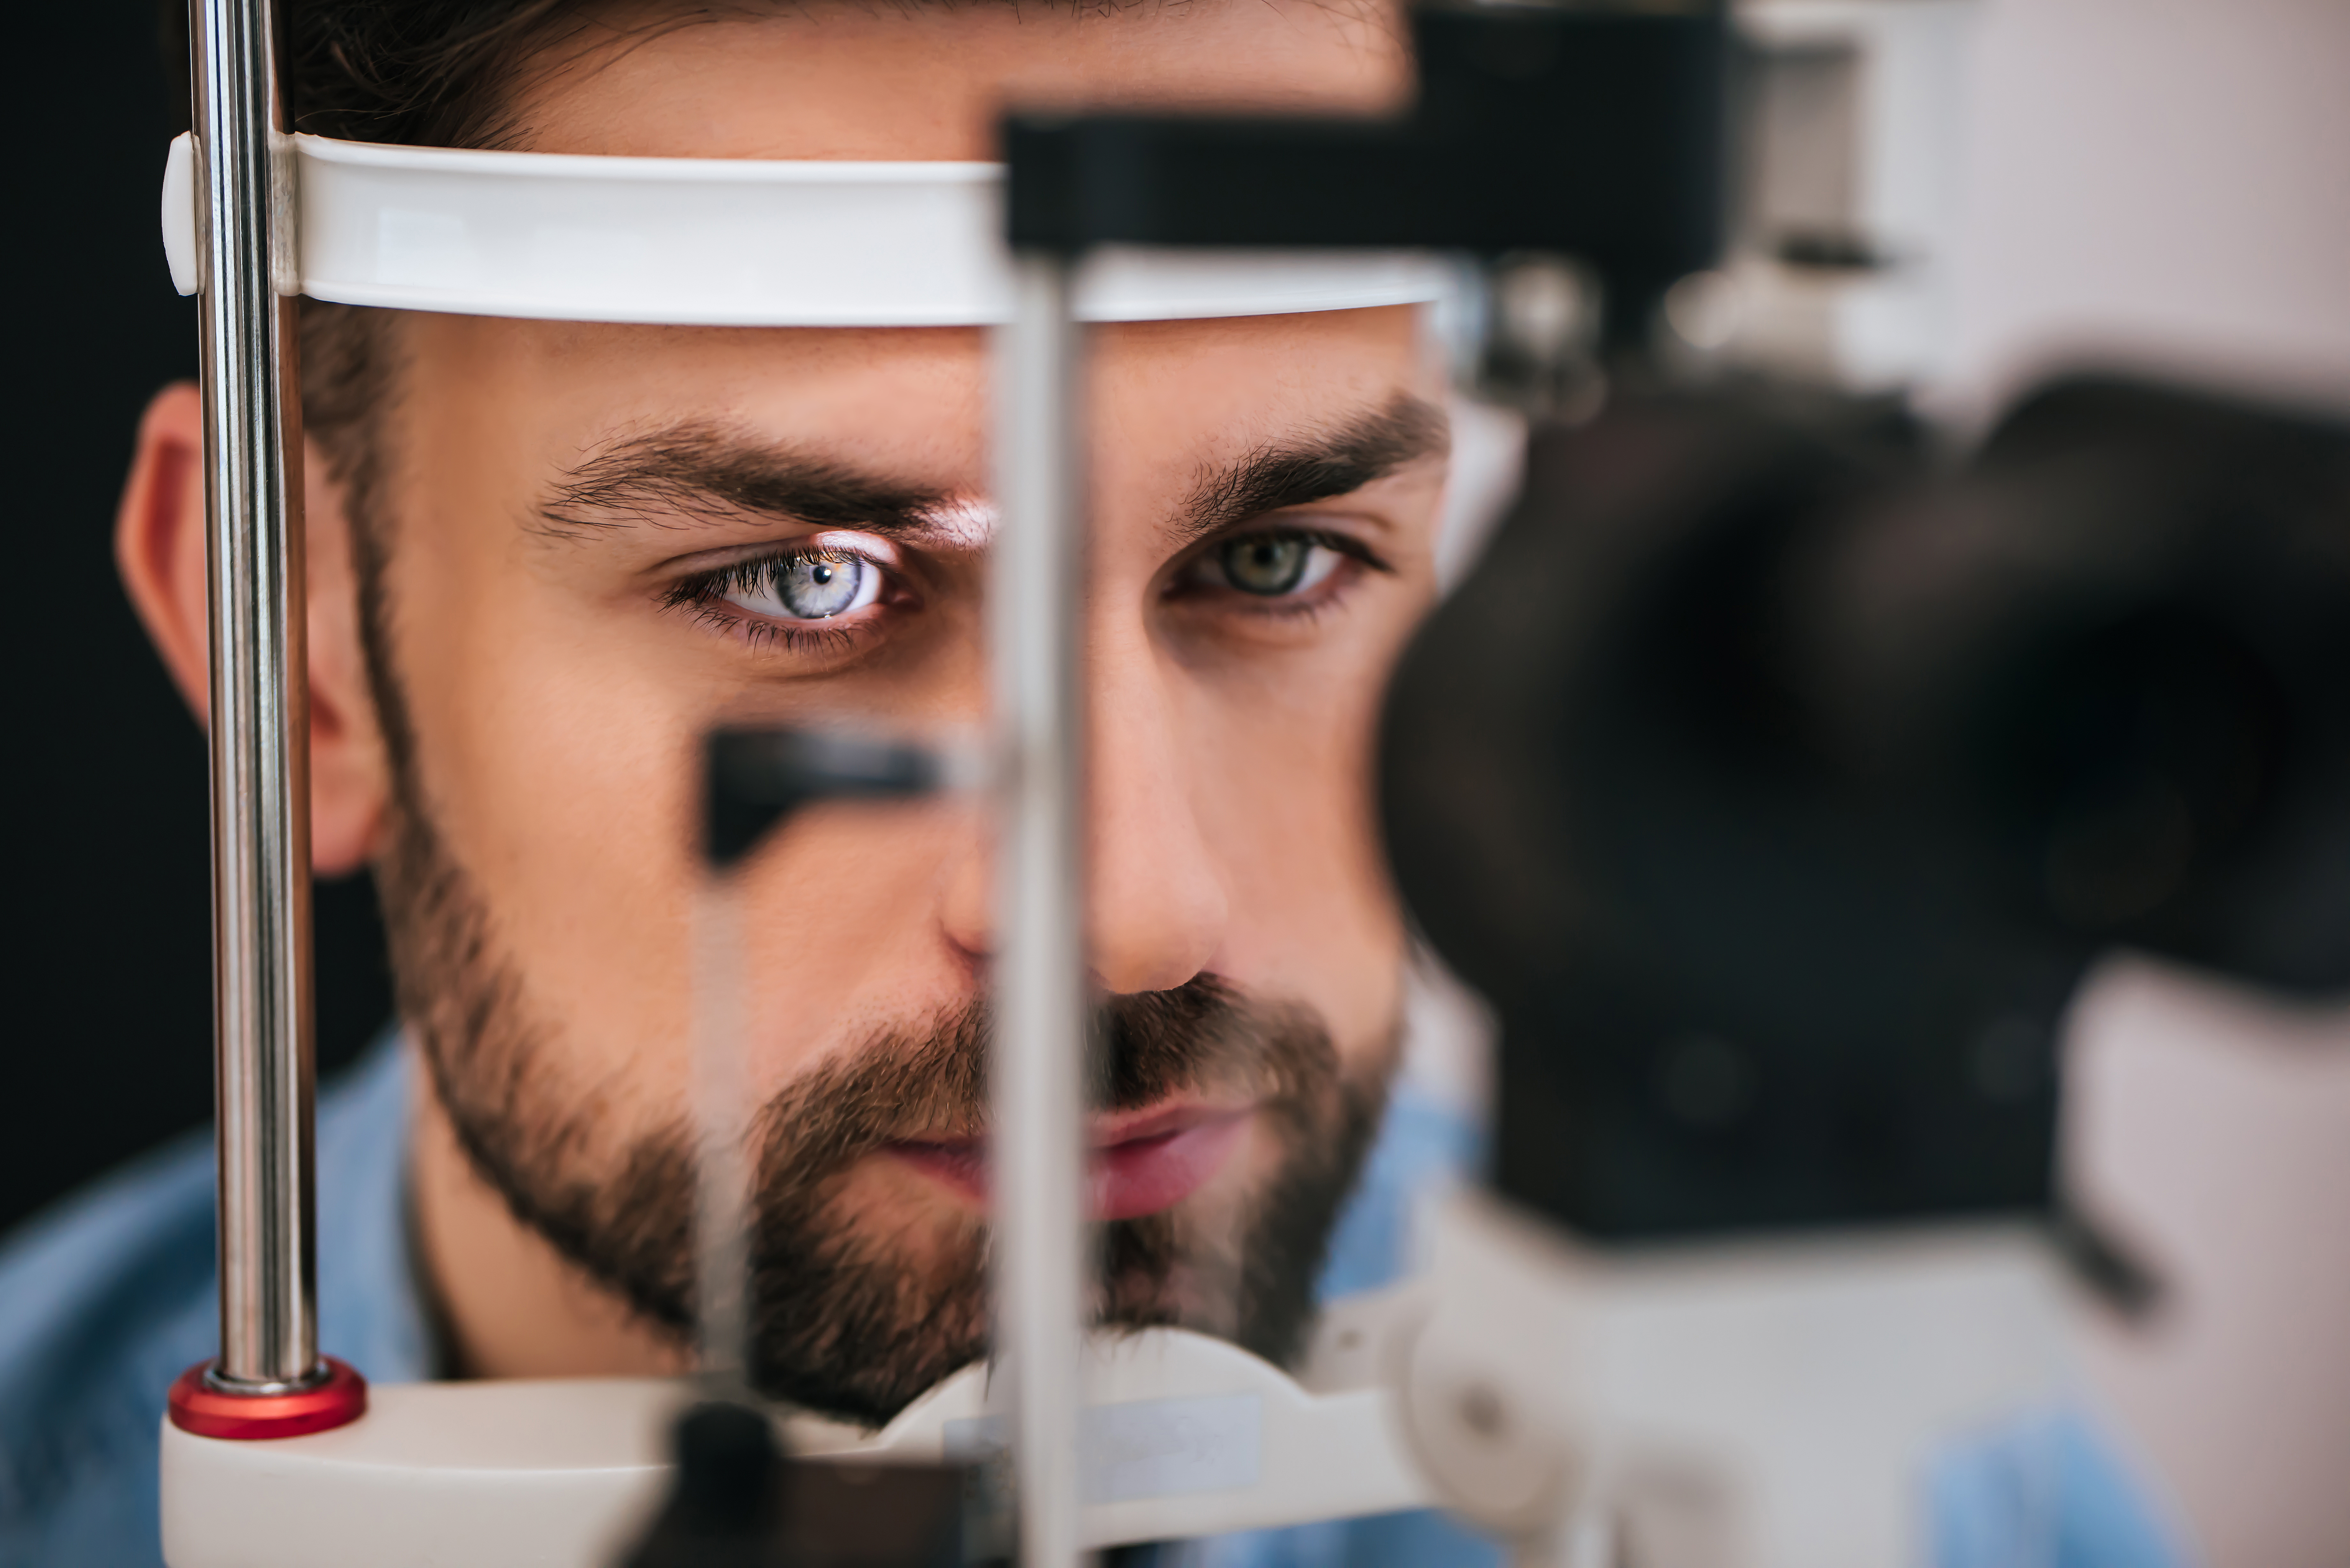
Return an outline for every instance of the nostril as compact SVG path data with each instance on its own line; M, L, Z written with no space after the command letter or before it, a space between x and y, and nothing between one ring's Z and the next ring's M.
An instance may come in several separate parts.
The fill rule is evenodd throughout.
M1177 835L1162 833L1124 847L1114 860L1106 855L1093 881L1091 908L1087 911L1095 978L1111 993L1171 991L1211 969L1226 936L1229 910L1225 891L1201 845L1181 843Z

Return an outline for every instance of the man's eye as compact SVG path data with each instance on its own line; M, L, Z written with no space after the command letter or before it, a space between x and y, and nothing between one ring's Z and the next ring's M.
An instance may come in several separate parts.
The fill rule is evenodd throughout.
M1227 586L1265 598L1290 596L1320 584L1339 563L1339 552L1305 535L1297 534L1262 534L1224 542L1216 554L1216 563Z
M816 620L835 618L868 607L878 599L884 577L880 567L858 556L835 551L815 551L746 562L729 570L721 597L743 610L781 620Z

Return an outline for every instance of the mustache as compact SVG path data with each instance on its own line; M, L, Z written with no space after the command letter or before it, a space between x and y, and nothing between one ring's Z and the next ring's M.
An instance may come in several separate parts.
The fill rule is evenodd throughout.
M985 1127L989 1012L979 1003L884 1031L786 1085L754 1116L751 1251L754 1383L769 1396L874 1428L988 1347L988 1225L983 1218L947 1216L925 1231L871 1232L834 1206L853 1166L914 1131ZM1285 1154L1230 1231L1170 1211L1104 1223L1094 1272L1099 1319L1129 1326L1181 1322L1225 1336L1277 1363L1294 1355L1313 1309L1313 1283L1333 1223L1379 1122L1386 1071L1347 1075L1319 1013L1299 1002L1252 1000L1220 980L1201 977L1170 991L1111 997L1097 1012L1087 1065L1097 1109L1134 1110L1186 1089L1247 1096ZM514 994L491 984L485 1013L510 1027L425 1039L437 1091L467 1156L518 1217L650 1325L682 1338L695 1324L693 1230L698 1165L691 1126L674 1121L626 1145L601 1169L576 1159L593 1139L591 1106L563 1106L536 1083L536 1040L498 1013Z
M985 1075L994 1034L991 1007L978 999L913 1029L896 1028L872 1038L841 1059L809 1071L779 1092L762 1108L754 1127L762 1188L776 1197L798 1196L871 1152L913 1138L983 1139L990 1120ZM1110 996L1095 1011L1087 1052L1087 1102L1097 1113L1139 1109L1181 1093L1211 1091L1264 1102L1284 1102L1302 1091L1300 1066L1274 1044L1319 1029L1299 1008L1253 1002L1217 977L1201 975L1172 990Z

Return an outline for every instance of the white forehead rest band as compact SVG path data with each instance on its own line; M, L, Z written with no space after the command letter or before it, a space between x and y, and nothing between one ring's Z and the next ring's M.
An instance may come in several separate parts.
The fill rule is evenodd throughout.
M990 326L1010 318L1012 292L1001 214L1003 168L977 162L869 162L629 158L484 151L353 143L302 135L290 142L296 180L296 289L317 299L403 309L598 322L795 327ZM1088 260L1077 284L1077 316L1096 323L1298 313L1425 302L1440 296L1445 276L1431 261L1406 254L1111 252ZM163 186L163 232L174 282L184 295L198 287L193 144L185 135L173 143Z

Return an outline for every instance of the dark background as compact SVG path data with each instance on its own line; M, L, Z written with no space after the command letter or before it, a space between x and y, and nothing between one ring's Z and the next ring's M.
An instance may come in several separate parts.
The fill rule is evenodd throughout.
M161 386L195 372L195 308L172 288L159 240L159 183L173 122L153 0L81 0L14 8L7 136L7 381L16 389L8 431L6 558L18 568L7 605L5 794L6 1003L0 1025L0 1230L102 1171L211 1116L210 937L205 743L131 614L111 560L112 518L142 405ZM322 1075L355 1054L390 1014L372 891L364 876L317 888L318 1061Z

